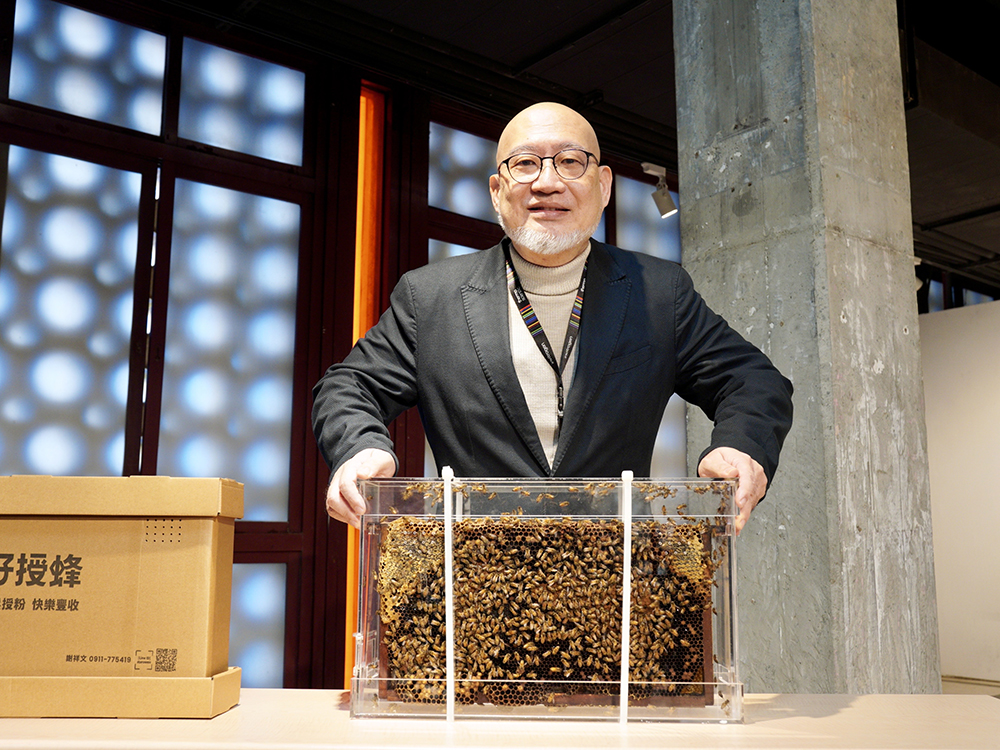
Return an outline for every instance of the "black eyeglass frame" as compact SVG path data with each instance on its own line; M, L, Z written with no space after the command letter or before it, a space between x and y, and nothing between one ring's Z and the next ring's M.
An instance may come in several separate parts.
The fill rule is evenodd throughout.
M513 180L519 184L531 184L543 173L545 160L551 160L555 173L564 181L574 181L583 177L589 169L589 164L592 159L597 166L601 165L597 156L592 153L580 148L566 148L551 156L541 157L536 154L525 152L515 154L500 162L497 169L498 174L502 166L507 166L508 173ZM561 174L557 165L556 158L568 152L577 152L585 154L588 159L582 173L576 177L567 177ZM527 181L518 180L513 174L510 168L509 161L522 156L529 156L537 158L540 162L537 174Z

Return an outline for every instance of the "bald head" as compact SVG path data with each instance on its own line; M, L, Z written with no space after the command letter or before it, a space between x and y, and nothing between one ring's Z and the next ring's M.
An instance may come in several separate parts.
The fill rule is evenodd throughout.
M505 128L499 140L497 152L497 163L514 154L533 150L529 147L543 138L560 147L555 150L574 147L593 153L600 160L600 150L597 137L593 128L585 118L574 110L564 105L551 102L542 102L527 107L512 118Z

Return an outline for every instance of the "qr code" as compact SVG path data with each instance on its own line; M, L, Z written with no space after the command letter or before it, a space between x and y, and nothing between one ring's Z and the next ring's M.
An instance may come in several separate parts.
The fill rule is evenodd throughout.
M177 649L156 649L155 672L172 672L176 671L176 666L178 651Z

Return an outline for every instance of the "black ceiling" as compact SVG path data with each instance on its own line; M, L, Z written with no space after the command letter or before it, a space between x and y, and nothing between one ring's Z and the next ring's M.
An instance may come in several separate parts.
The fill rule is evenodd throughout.
M589 96L594 104L670 126L675 124L672 30L672 2L648 0L592 0L588 2L527 3L508 0L439 0L428 13L428 3L385 0L378 2L347 0L339 4L375 16L387 23L485 59L486 63L515 79L533 81L562 90L585 106Z
M456 100L474 110L505 119L526 104L546 98L566 102L585 112L599 133L604 151L676 168L676 131L672 15L671 0L555 0L546 4L521 0L339 0L165 0L168 5L212 18L217 25L248 28ZM969 287L1000 297L1000 60L991 34L1000 26L1000 0L954 0L946 6L907 0L900 3L909 104L907 118L916 255L935 268L949 272Z

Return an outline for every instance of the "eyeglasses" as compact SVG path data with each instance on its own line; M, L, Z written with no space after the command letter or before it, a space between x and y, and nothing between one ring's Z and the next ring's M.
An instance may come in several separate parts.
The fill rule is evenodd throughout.
M553 156L543 157L529 153L516 154L502 161L499 166L506 165L512 179L521 184L527 184L536 180L540 174L545 160L551 160L557 175L564 180L576 180L583 176L587 170L591 159L599 165L599 160L595 155L580 149L564 149Z

